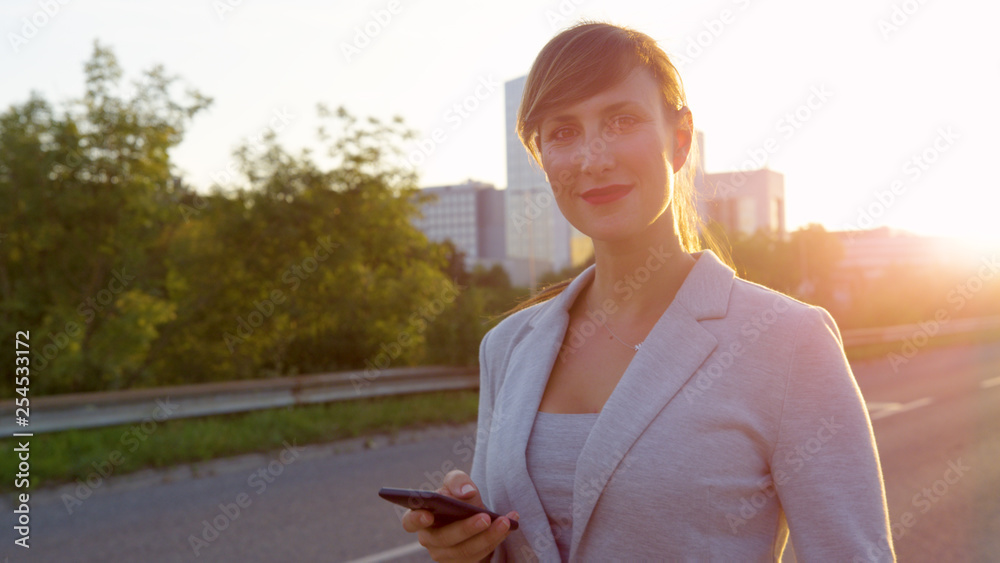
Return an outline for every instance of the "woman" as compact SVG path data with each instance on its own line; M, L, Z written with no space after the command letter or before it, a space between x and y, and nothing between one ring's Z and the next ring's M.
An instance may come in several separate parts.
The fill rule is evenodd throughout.
M440 492L506 514L492 522L485 513L439 528L428 528L434 518L426 511L410 511L402 521L436 560L588 560L778 560L790 535L798 558L807 561L894 560L879 461L866 409L843 352L837 327L826 312L738 278L709 250L700 250L693 190L693 123L676 70L652 38L628 29L589 22L560 33L543 48L528 75L517 127L524 144L546 172L561 211L574 227L594 239L595 265L504 319L482 340L479 427L471 478L459 470L449 474ZM519 530L509 531L511 517L519 520Z

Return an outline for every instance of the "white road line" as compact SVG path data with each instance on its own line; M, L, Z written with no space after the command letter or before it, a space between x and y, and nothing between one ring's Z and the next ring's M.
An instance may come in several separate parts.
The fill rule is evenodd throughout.
M931 403L932 399L928 397L916 400L905 404L897 403L884 403L872 402L867 404L871 420L876 420L904 412L925 406Z
M349 563L378 563L390 561L405 556L419 552L424 549L418 542L410 544L374 554L348 562Z
M983 389L985 389L996 386L1000 386L1000 377L995 377L981 382L980 385Z

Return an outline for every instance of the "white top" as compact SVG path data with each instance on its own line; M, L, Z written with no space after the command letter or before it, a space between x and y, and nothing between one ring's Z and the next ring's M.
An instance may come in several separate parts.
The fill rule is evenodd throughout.
M527 470L537 492L553 533L562 561L568 561L572 536L572 520L573 488L577 460L600 413L560 414L538 411L528 442L526 453Z

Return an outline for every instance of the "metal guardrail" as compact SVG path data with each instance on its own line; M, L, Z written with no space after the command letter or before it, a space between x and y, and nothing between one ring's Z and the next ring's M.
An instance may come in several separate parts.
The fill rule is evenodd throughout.
M390 395L445 390L478 388L478 367L462 368L431 366L426 367L386 369L374 375L358 371L287 377L263 380L244 380L215 383L105 392L60 395L32 398L29 427L15 426L15 402L9 398L0 403L0 436L8 436L15 432L48 432L222 414ZM1000 316L974 319L956 319L943 322L848 330L841 333L845 347L850 347L910 340L920 347L919 334L929 337L1000 329Z
M1000 316L992 317L957 319L950 319L942 321L926 321L921 323L872 328L853 329L842 332L844 347L851 347L884 343L901 342L911 340L918 346L923 346L919 341L928 338L947 335L974 333L1000 329Z
M464 368L432 366L424 367L386 369L372 375L357 371L286 377L262 380L248 380L131 390L46 396L30 399L29 427L15 425L14 399L4 400L0 410L0 436L9 436L17 431L38 433L193 417L224 414L380 396L433 391L477 388L479 381L478 367Z

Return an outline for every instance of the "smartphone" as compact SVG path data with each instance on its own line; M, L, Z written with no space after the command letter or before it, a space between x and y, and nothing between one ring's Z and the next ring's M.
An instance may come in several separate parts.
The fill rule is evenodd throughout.
M434 516L434 521L431 527L437 528L456 521L461 520L482 512L487 513L491 518L491 522L496 520L500 515L489 510L472 505L435 492L422 490L390 488L384 487L378 491L379 496L388 501L413 510L422 509L431 512ZM518 522L510 518L510 530L518 529Z

